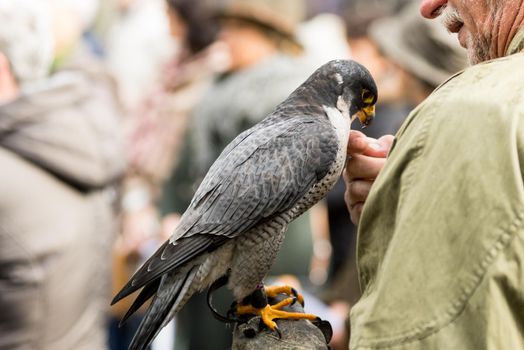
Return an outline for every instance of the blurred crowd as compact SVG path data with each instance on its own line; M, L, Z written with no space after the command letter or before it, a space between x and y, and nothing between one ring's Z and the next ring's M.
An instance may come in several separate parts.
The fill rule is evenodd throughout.
M0 0L0 233L0 349L126 349L140 319L140 314L121 327L117 325L132 301L109 307L111 297L129 278L136 268L170 235L208 168L234 136L263 119L320 65L332 59L353 58L369 68L380 90L375 123L362 131L372 137L395 133L409 112L447 78L466 67L466 54L440 24L420 19L417 0L80 0ZM352 225L343 198L344 186L341 180L327 198L291 225L270 278L292 284L306 293L307 310L329 320L334 328L333 349L348 348L348 311L360 296L355 263L356 228ZM203 299L194 298L153 344L153 349L228 349L232 330L212 319ZM226 293L216 301L228 306L231 300Z

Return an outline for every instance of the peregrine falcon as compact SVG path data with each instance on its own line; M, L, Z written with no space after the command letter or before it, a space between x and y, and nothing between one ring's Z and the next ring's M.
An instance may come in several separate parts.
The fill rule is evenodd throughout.
M124 319L128 317L149 299L153 299L129 349L145 349L159 332L176 314L192 295L211 286L219 280L224 280L236 299L238 314L252 313L260 315L269 328L278 331L274 318L313 318L317 316L306 314L288 314L280 309L293 298L276 305L253 303L247 306L248 297L260 291L262 280L268 272L283 241L288 224L325 196L339 178L344 167L351 123L357 117L365 127L373 119L377 96L377 88L369 72L362 65L350 60L334 60L320 67L264 120L237 136L224 150L209 170L171 237L144 264L114 298L112 304L143 287ZM267 293L279 292L283 289L265 289Z

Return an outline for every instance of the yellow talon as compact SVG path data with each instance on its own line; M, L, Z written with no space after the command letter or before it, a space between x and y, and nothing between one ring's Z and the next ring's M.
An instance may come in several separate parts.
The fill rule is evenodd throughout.
M266 294L268 297L275 298L277 295L282 293L287 295L296 297L298 302L303 306L304 306L304 299L302 295L296 291L296 289L290 286L267 286L269 287L265 287Z
M275 310L281 310L285 307L294 303L295 301L295 299L293 298L287 298L276 304L272 305L272 308Z

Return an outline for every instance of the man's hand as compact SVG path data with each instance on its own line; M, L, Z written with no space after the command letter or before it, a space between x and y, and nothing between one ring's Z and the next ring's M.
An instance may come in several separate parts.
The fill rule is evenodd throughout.
M385 135L378 139L368 138L361 132L352 130L350 136L348 147L348 160L346 168L344 172L344 180L346 185L345 200L353 222L354 224L358 224L362 211L363 206L373 183L385 163L387 155L392 145L394 137L391 135Z

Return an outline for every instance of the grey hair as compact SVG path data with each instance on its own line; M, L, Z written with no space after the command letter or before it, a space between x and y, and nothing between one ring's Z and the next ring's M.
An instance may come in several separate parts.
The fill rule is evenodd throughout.
M48 73L53 57L53 37L49 11L46 1L38 0L0 0L0 51L6 56L10 63L13 73L19 84L31 83L45 77Z

